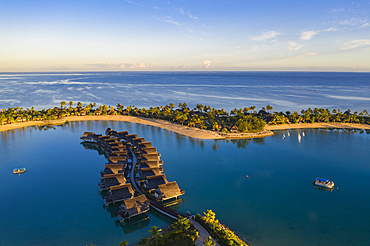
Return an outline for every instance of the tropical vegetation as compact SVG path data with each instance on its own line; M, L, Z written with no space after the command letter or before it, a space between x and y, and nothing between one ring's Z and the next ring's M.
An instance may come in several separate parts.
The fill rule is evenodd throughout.
M317 108L291 112L275 112L270 104L262 108L257 112L255 106L240 108L235 108L229 112L223 109L217 109L201 104L197 104L195 108L190 109L186 102L178 104L177 109L173 103L164 106L145 108L139 108L134 105L125 107L119 103L115 106L99 105L92 103L83 106L82 102L78 102L76 107L73 107L74 104L71 100L68 104L64 101L60 103L60 107L38 110L32 107L25 110L21 107L2 109L0 112L0 124L2 125L28 121L43 121L60 119L68 116L103 115L122 115L161 119L187 126L227 133L234 132L258 132L263 131L265 125L309 123L355 123L370 124L370 119L369 114L366 109L361 112L353 112L349 109L343 112L339 109L328 110L330 109Z
M232 231L228 228L221 224L216 218L216 217L215 213L211 210L207 210L207 213L203 212L204 216L199 215L198 213L195 217L195 221L196 221L204 227L208 232L220 245L225 246L247 246L247 244L242 240ZM212 241L209 238L205 240L205 244L208 245L213 245Z
M198 238L199 234L198 230L190 223L189 219L180 217L178 221L175 222L161 233L161 229L155 226L152 227L149 231L151 234L151 236L142 239L137 245L154 245L152 246L164 245L173 246L171 245L182 246L195 245L194 241Z

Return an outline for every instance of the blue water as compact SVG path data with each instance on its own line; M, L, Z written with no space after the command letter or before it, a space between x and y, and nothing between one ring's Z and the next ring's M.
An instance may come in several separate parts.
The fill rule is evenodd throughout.
M369 158L370 136L366 131L350 132L339 130L305 130L300 144L297 136L304 130L296 130L284 131L277 131L274 136L262 139L232 141L196 140L154 127L131 123L101 121L93 122L76 122L46 130L30 127L0 133L0 193L1 197L0 210L0 245L84 245L92 243L98 246L117 245L124 240L134 243L148 235L151 225L166 227L171 221L153 212L125 227L119 226L112 212L103 209L103 201L98 191L99 172L104 168L105 158L96 151L83 148L79 139L84 131L103 132L108 126L120 131L126 130L152 142L161 154L164 161L164 171L169 181L177 181L180 187L185 190L184 202L180 204L179 211L201 212L211 209L216 212L217 218L253 246L300 245L367 245L370 240L370 171ZM332 192L317 190L311 183L318 176L332 180L337 184ZM14 167L27 167L26 174L12 175Z
M126 106L131 105L148 108L152 106L160 106L175 102L175 106L186 101L191 108L200 103L219 109L223 108L229 111L234 108L242 108L254 105L259 109L269 104L273 106L275 111L292 111L310 108L339 108L343 110L361 111L367 108L370 100L370 73L337 73L315 72L99 72L87 73L0 73L0 108L14 107L19 106L25 108L34 106L37 110L59 106L61 101L69 101L86 103L95 102L99 105L105 104L115 106L118 102Z

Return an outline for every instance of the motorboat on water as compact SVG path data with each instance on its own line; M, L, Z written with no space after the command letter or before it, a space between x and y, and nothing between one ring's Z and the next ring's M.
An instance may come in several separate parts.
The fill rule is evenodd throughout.
M334 186L334 182L332 181L327 180L329 179L319 178L319 177L314 181L314 185L320 186L323 187L330 189L332 189Z
M26 168L16 168L13 170L13 174L17 174L24 173L26 170Z

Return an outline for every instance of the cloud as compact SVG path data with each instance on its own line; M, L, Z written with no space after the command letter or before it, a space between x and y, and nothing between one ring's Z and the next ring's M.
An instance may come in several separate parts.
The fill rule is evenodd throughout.
M211 62L208 60L202 60L203 63L206 69L210 68Z
M357 68L355 64L354 66L353 64L352 69L356 69Z
M344 50L348 50L357 48L370 46L370 39L361 39L357 40L352 40L345 43L343 48L341 49Z
M133 2L129 0L124 0L128 3L133 4L138 6L142 6L144 5L134 2Z
M309 40L313 38L314 36L318 34L318 32L314 31L304 31L306 32L302 32L301 35L300 39L303 40Z
M336 28L330 27L332 28L329 28L322 30L323 32L336 31L337 31L337 28Z
M298 50L304 46L305 45L300 45L294 42L295 41L290 41L289 43L288 41L289 47L289 48L291 51L295 51Z
M352 19L341 21L340 20L339 24L344 25L348 25L358 27L366 27L370 26L369 22L368 21L361 18L352 18Z
M179 28L186 30L190 32L194 31L193 30L176 21L170 16L162 17L155 16L153 17L159 20L163 21L167 23L172 24L178 27Z
M122 63L108 62L110 63L96 64L90 64L90 65L98 67L102 69L112 69L133 70L139 70L148 68L143 64L145 63Z
M186 15L190 18L196 20L198 20L198 17L192 15L189 10L186 12L185 13L184 8L180 8L178 9L174 9L179 11L181 11L179 12L183 15Z
M256 37L252 38L254 40L259 41L271 39L278 35L282 34L280 33L278 33L274 31L267 31L269 32L264 32L264 33Z
M285 55L276 58L275 60L281 61L284 60L294 60L301 59L312 56L316 55L316 53L307 53L297 56L287 56L289 57L283 56Z
M149 67L152 69L157 68L157 65L155 63L151 63Z
M335 8L329 11L329 13L333 13L344 12L345 10L345 8L341 7L343 8Z

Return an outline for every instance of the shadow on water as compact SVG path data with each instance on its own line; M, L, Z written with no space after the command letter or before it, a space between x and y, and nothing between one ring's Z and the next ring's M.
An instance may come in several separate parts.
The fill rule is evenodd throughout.
M150 222L150 219L148 215L144 213L139 215L138 215L126 220L125 223L120 223L119 219L115 221L115 225L118 227L121 227L126 235L144 228L148 226Z
M97 151L99 155L104 155L106 159L107 158L108 158L107 154L105 152L102 148L91 142L87 142L85 141L80 143L84 148L90 150L95 150Z

